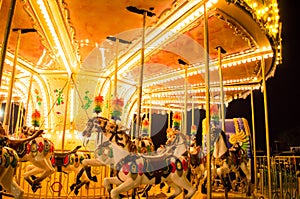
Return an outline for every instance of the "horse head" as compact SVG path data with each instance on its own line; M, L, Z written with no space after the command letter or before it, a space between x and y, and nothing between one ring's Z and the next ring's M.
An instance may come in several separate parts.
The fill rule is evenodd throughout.
M103 132L103 128L104 129L106 124L104 122L105 120L99 117L94 117L89 119L88 120L86 126L82 132L83 144L83 146L87 146L91 138L93 133L96 133L97 135L97 142L99 138L98 138L100 133Z
M165 148L167 148L167 152L168 150L172 150L173 151L173 155L177 157L181 156L188 151L188 148L187 143L188 143L184 134L177 130L174 130L174 132L172 136L170 136L166 143Z

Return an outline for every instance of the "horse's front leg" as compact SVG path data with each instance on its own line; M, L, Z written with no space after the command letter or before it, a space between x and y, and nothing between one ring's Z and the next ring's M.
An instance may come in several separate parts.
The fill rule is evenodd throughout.
M38 188L42 188L41 187L40 183L34 183L34 181L36 178L36 176L35 175L43 172L43 170L33 165L29 165L26 167L26 171L23 175L24 179L29 183L34 193Z
M54 169L50 160L51 159L43 159L42 161L36 162L35 161L35 166L37 166L42 170L42 174L37 178L34 181L33 179L32 190L35 192L41 186L40 184L44 179L48 177L55 172L55 169Z
M126 192L136 187L137 183L137 182L139 179L134 180L130 177L127 179L122 183L122 182L115 188L111 190L111 194L110 194L112 199L119 199L121 198L120 195L122 192ZM119 179L118 182L120 182ZM116 176L115 178L117 178Z
M104 177L104 182L103 182L105 189L108 191L109 195L112 189L112 185L117 185L117 186L121 184L123 182L121 181L116 177L106 177L105 179Z
M242 170L246 177L247 183L246 181L247 185L246 185L247 187L246 194L247 196L251 196L251 175L250 171L247 166L247 164L243 162L240 166L241 170Z
M201 187L201 193L203 194L207 194L207 171L205 170L203 178L203 181Z

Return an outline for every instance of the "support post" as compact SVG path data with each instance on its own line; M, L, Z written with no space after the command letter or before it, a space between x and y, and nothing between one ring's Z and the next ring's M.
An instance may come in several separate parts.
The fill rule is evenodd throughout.
M138 96L137 99L137 111L136 130L136 135L139 136L140 136L141 115L141 109L142 91L143 77L144 63L144 59L145 41L145 34L146 18L147 16L151 17L156 15L152 12L147 10L137 8L132 6L129 6L125 8L127 9L127 10L134 13L143 15L143 19L142 36L141 58L141 66L139 80L137 87ZM153 10L155 8L150 8L150 10Z
M10 81L8 93L6 107L5 106L4 122L3 120L4 129L8 130L9 121L11 117L10 112L11 114L11 104L13 89L15 78L16 64L17 66L18 53L21 40L21 34L23 34L31 32L36 32L36 30L34 29L28 29L14 28L13 31L18 33L17 37L17 41L14 58L13 65L12 73Z
M140 131L141 119L141 108L142 92L143 76L144 64L144 60L145 40L145 34L146 18L147 16L151 17L155 15L155 13L153 13L147 10L137 8L132 6L127 6L126 9L131 12L138 14L142 14L143 16L142 38L141 57L141 65L139 81L137 87L138 96L137 99L137 111L136 130L136 137L140 137L141 133ZM135 197L135 191L137 190L134 190L132 195L132 199L136 198ZM150 8L150 10L153 10L155 8ZM137 141L136 145L140 144Z
M9 38L9 36L11 28L12 21L14 13L16 2L16 0L11 0L11 4L9 9L8 18L5 30L4 40L2 44L1 51L0 74L0 86L1 88L2 78L3 71L4 65L4 63L6 55L6 51ZM1 0L1 4L2 6L2 2Z
M210 154L211 148L210 144L211 140L210 133L211 132L210 125L210 80L209 59L209 54L208 25L208 20L206 7L206 3L204 3L204 49L205 69L205 83L206 103L205 107L206 111L206 125L207 141L206 139L207 145L207 166L206 164L207 170L207 199L211 199L212 197L211 188L212 190L211 179L211 158Z
M253 95L253 91L251 88L251 108L252 122L252 126L253 134L252 138L253 144L253 150L254 160L253 165L254 163L254 192L256 195L257 191L257 165L256 148L256 137L255 126L254 109L254 102Z
M219 77L220 92L221 108L221 115L222 125L222 129L225 133L226 130L225 129L225 112L224 99L223 82L222 65L222 59L221 54L225 54L226 52L221 46L217 46L218 54L219 63L218 67Z
M269 184L268 191L268 197L271 198L272 194L271 177L271 170L270 153L269 136L269 131L268 118L268 114L267 97L266 85L265 72L265 61L263 56L262 55L261 61L262 79L263 92L264 100L264 105L265 121L266 139L267 158L268 178L268 186Z

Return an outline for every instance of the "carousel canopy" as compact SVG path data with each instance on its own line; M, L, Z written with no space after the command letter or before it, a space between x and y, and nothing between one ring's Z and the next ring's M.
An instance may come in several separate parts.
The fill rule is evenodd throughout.
M54 89L54 85L64 86L63 81L71 77L73 85L84 83L84 79L98 79L94 96L99 93L105 97L117 96L124 99L125 104L129 105L129 111L135 111L134 107L139 101L139 87L143 88L141 103L142 107L182 109L185 102L188 107L199 107L205 105L206 83L206 74L209 74L209 83L212 100L220 102L221 90L225 91L223 101L227 103L236 98L246 97L252 89L261 89L263 73L268 78L273 76L277 65L281 63L281 29L278 6L276 0L259 1L249 0L212 0L208 1L194 0L163 0L159 1L139 0L116 1L106 0L97 1L91 0L36 0L16 1L2 0L0 6L0 38L2 53L2 76L0 93L2 101L7 99L11 77L14 73L13 99L26 101L31 86L39 90L50 108L57 95L49 93ZM15 55L18 61L14 64ZM16 71L13 72L14 65L16 65ZM261 73L264 67L266 72Z

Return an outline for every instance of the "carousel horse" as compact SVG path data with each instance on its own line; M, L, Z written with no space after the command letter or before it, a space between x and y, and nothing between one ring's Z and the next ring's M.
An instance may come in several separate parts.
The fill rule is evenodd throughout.
M108 162L114 164L117 172L116 176L104 178L104 185L107 191L109 192L112 199L120 199L120 193L125 192L143 185L148 185L159 184L162 182L166 182L174 189L174 193L168 198L174 198L182 192L182 188L187 190L186 199L190 198L196 193L196 188L191 185L187 179L188 169L188 159L183 155L186 151L186 139L182 133L177 133L174 141L165 146L164 150L159 153L154 152L150 155L147 155L139 153L131 153L129 152L125 153L121 147L109 141L103 143L98 147L103 151L109 151L111 155L107 157L107 152L104 154L106 158L102 157L104 153L99 153L99 161L106 160L101 164L105 164ZM117 185L117 188L112 188L111 184Z
M81 170L82 170L83 166L82 161L86 159L90 159L90 155L86 153L82 152L78 152L78 150L82 147L80 146L76 146L75 148L70 151L66 152L54 152L54 154L52 158L51 159L52 165L56 168L57 172L69 173L74 172L76 177ZM76 195L79 193L79 189L83 186L85 185L87 189L88 188L89 188L90 181L85 173L81 176L81 178L80 179L76 179L76 183L75 181L70 187L70 188L72 192L73 190Z
M225 190L225 197L228 198L228 193L232 188L230 176L230 172L232 172L239 176L239 174L241 171L246 178L246 195L249 196L251 195L250 189L251 185L251 175L249 170L247 166L248 160L247 153L242 149L238 143L236 143L229 149L226 143L227 143L225 132L218 128L212 128L212 133L219 135L214 145L212 153L212 168L212 174L213 178L218 177L220 178ZM202 185L202 193L206 194L207 173L205 171L203 179L204 181Z
M74 172L76 177L80 171L81 171L83 167L82 162L85 159L90 159L90 155L86 153L82 152L78 152L78 150L82 147L80 146L76 146L75 148L70 151L64 152L54 152L50 159L53 167L55 168L56 172L61 172L67 174ZM79 189L85 185L87 189L88 188L89 188L90 181L86 174L84 172L81 177L77 179L76 180L70 187L70 188L72 192L73 190L76 195L79 193ZM26 169L29 171L33 169L36 169L36 166L32 165L28 165ZM31 175L31 179L36 179L35 175Z
M81 172L78 173L77 178L80 178L83 173L86 173L90 180L97 182L97 177L91 175L91 166L97 166L110 165L110 161L106 162L106 157L107 156L103 155L102 149L99 149L99 145L105 141L110 141L114 143L118 146L122 148L125 153L131 152L134 153L144 153L148 154L154 151L155 149L154 145L150 137L145 137L139 138L132 140L128 134L126 134L125 129L116 124L115 121L102 117L96 117L89 119L86 127L83 131L82 136L84 137L83 142L85 146L90 140L92 133L96 133L96 142L97 147L94 152L94 158L90 159L83 160L82 163L84 167ZM114 169L112 169L111 174L113 175ZM99 157L99 153L101 154L101 158ZM82 181L78 180L77 182L79 183ZM149 189L147 186L145 189Z
M229 176L225 175L226 176L220 174L223 174L219 171L226 171L224 170L219 170L220 166L225 166L222 168L228 168L226 164L226 160L229 155L229 151L226 142L226 136L224 131L223 131L219 128L213 127L211 130L211 151L206 153L206 156L209 155L211 156L211 175L213 180L217 177L219 177L225 189L225 198L228 198L228 192L231 188L231 186ZM207 186L206 188L207 182L207 170L205 170L203 178L203 181L201 189L203 194L207 194ZM205 139L204 141L204 145L206 143Z
M33 192L37 192L37 189L41 188L41 182L46 178L55 172L55 170L51 163L50 159L54 151L54 147L53 143L49 139L42 137L43 130L32 130L25 126L22 129L22 133L28 138L15 140L10 138L7 142L7 145L12 148L17 152L20 162L25 162L29 161L32 165L28 165L26 171L23 175L25 180L30 184ZM37 173L40 176L36 177Z
M187 154L189 158L190 164L191 173L191 177L190 181L193 186L197 188L198 188L201 179L204 173L205 169L205 156L202 150L201 151L201 146L198 146L196 142L196 139L192 139L190 144L189 149Z
M6 137L1 137L0 140L0 184L3 188L0 194L1 199L3 195L12 196L17 199L21 199L23 198L24 190L18 185L14 179L17 170L19 158L15 150L14 150L9 147L5 146L7 143L8 138Z

